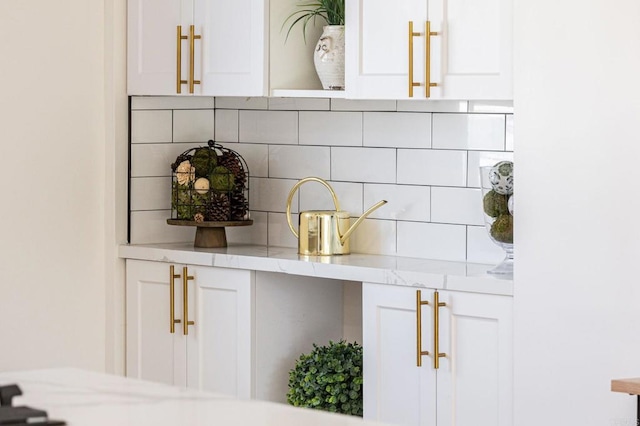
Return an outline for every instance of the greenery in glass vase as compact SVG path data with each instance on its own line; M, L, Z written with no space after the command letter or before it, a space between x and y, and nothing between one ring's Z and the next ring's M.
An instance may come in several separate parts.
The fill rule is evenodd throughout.
M306 43L306 28L311 20L315 24L317 17L323 20L329 25L345 25L345 0L307 0L299 3L298 5L301 9L294 12L288 16L283 24L283 29L288 22L291 22L286 37L288 39L290 33L294 26L301 22L303 26L302 29L304 38Z

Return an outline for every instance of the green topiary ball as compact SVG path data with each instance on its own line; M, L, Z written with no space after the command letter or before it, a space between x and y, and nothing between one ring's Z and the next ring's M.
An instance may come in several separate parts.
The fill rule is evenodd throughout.
M224 192L228 191L232 191L235 187L235 177L225 166L219 166L214 168L213 172L209 175L210 187L218 191Z
M206 177L213 171L217 164L217 155L215 151L211 149L207 148L199 148L194 152L190 161L192 166L195 167L195 173L196 177Z
M493 238L498 241L504 243L513 243L513 216L507 213L499 216L493 223L491 226L490 233Z
M329 342L329 346L318 346L314 344L314 349L308 354L302 354L296 362L295 368L289 372L289 390L287 394L287 401L294 406L313 408L334 412L359 416L363 416L363 394L362 390L363 378L362 374L363 356L362 347L358 344L341 341L337 343Z
M496 218L501 215L508 213L508 195L499 194L495 190L491 190L484 196L483 201L484 211L487 215L491 217Z
M172 209L176 211L176 218L182 220L194 220L195 213L204 213L206 200L206 194L200 194L189 186L173 182L172 197L171 201Z

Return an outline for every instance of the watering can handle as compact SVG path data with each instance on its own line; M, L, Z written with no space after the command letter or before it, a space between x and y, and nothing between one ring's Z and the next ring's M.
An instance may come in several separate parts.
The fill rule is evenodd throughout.
M336 211L340 211L339 203L335 192L328 182L320 178L316 177L308 177L301 180L294 185L289 193L287 202L286 211L287 219L289 227L294 235L299 239L299 234L295 229L292 222L291 217L291 203L294 195L298 188L303 184L307 182L314 181L323 184L331 193Z

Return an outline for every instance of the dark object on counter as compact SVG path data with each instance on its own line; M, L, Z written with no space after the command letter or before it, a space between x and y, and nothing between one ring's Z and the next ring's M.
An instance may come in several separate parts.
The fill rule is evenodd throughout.
M22 395L21 389L15 384L0 386L0 425L10 425L14 426L29 425L63 426L67 424L61 421L49 420L46 411L25 406L20 406L14 407L12 403L13 397Z

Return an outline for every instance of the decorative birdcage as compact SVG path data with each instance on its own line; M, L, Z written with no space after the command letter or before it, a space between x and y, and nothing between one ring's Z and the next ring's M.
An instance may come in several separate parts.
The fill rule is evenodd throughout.
M251 225L249 206L249 171L245 160L235 151L209 140L208 146L192 148L180 154L172 165L172 186L171 197L172 217L167 222L172 225L197 226L195 247L227 247L225 227Z

